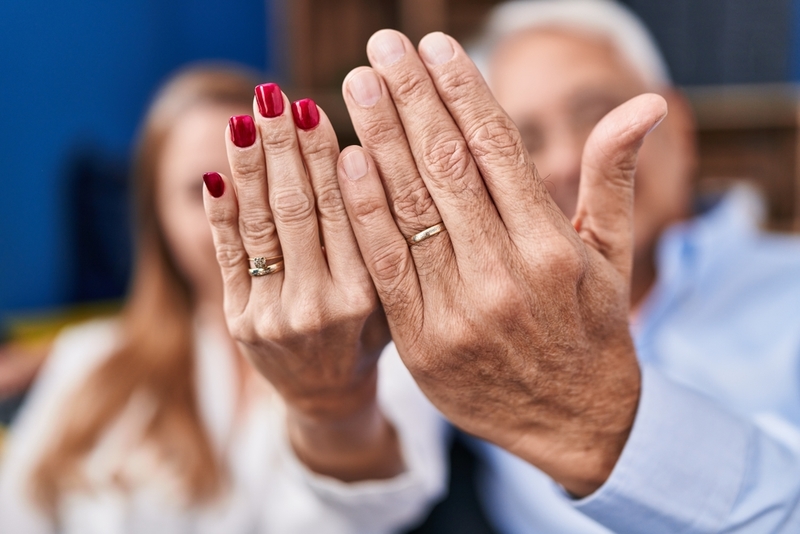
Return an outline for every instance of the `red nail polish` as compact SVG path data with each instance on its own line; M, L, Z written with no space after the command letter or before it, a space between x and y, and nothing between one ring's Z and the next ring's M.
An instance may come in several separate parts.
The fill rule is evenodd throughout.
M255 124L252 117L248 115L232 116L229 121L232 141L237 147L244 148L251 146L255 142L256 136Z
M255 93L259 111L262 116L266 118L273 118L281 115L284 110L284 103L282 94L279 85L272 83L268 83L259 85L255 88Z
M203 174L203 180L210 194L215 198L221 197L224 193L225 188L223 179L219 173L215 172L211 172Z
M294 120L297 126L304 130L309 130L319 125L320 117L318 109L315 103L312 99L304 99L296 101L292 104L292 108Z

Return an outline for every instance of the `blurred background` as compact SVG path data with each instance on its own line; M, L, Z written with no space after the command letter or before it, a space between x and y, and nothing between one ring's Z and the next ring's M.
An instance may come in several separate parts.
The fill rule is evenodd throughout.
M57 328L68 322L113 309L125 290L130 264L127 185L128 159L137 124L155 87L174 69L196 60L231 60L250 66L283 85L292 99L312 96L326 109L334 121L343 144L356 142L339 93L342 79L350 69L366 61L364 46L371 33L382 27L396 27L416 40L429 31L443 30L467 41L496 0L169 0L77 0L67 3L10 0L0 4L0 92L2 193L0 197L0 342L9 342L0 352L0 397L6 397L26 381L2 367L15 347L22 347L33 368ZM701 166L697 181L698 191L718 189L731 180L746 178L755 182L769 198L771 227L784 231L800 230L800 181L797 82L800 78L800 0L629 0L625 3L645 19L662 46L677 83L685 88L696 109L701 133Z

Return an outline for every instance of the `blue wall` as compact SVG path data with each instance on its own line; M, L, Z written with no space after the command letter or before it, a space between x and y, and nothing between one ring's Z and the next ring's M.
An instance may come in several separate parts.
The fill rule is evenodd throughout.
M267 15L264 0L79 0L58 3L51 0L6 0L0 6L0 166L0 320L4 312L63 304L69 294L70 245L65 235L64 168L66 159L76 147L89 144L123 156L127 155L137 123L154 89L169 72L187 62L200 59L227 59L241 62L262 71L271 70L267 50Z

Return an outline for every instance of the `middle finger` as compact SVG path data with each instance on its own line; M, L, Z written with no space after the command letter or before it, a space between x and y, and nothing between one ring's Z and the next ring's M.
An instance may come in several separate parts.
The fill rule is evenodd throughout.
M293 287L306 286L317 286L328 278L329 272L321 248L314 193L304 165L297 136L295 122L300 128L313 129L320 123L317 107L310 100L302 112L306 115L293 118L288 99L276 84L265 84L256 88L255 113L266 164L269 202L283 251L285 267L285 281Z
M370 62L384 80L393 100L418 169L451 235L454 250L459 262L473 260L476 251L492 245L503 232L499 217L463 136L442 102L426 68L408 39L402 34L393 30L378 31L370 40L367 49Z

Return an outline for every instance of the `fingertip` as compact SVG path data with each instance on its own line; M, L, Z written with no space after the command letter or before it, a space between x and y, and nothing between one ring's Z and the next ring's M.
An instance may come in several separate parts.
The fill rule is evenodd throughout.
M356 181L364 177L369 173L370 165L369 155L362 147L356 146L351 146L344 149L340 156L340 167L344 176L351 181Z
M223 196L225 192L225 181L220 173L211 171L203 174L203 181L207 191L215 199Z
M647 135L659 125L666 117L668 113L668 105L666 99L660 95L653 93L646 93L633 98L618 108L626 110L633 118L632 123L639 123L639 129L644 129L643 135Z
M654 116L656 117L647 133L648 134L658 127L668 115L669 111L669 107L666 99L660 95L651 93L649 94L642 95L651 109Z
M381 80L378 74L371 67L359 67L351 71L344 80L342 87L342 91L345 101L351 100L363 108L369 108L375 105L381 98L383 94L383 90Z
M305 98L295 101L291 104L293 119L296 126L302 130L307 131L313 130L319 125L320 119L319 109L315 101L310 98Z
M645 137L650 133L666 118L668 111L667 101L661 96L653 93L646 93L633 98L622 104L610 112L600 121L587 142L587 149L599 145L613 149L607 152L612 153L620 149L638 150Z
M404 57L407 51L406 46L408 39L405 35L398 31L390 29L383 29L374 33L370 38L367 44L367 54L371 63L384 67L388 67L397 63Z
M238 115L230 117L228 125L228 132L232 143L237 147L241 149L246 149L254 146L257 136L257 131L254 119L249 115Z
M266 119L275 118L283 114L288 100L278 84L270 82L258 85L254 89L255 96L254 111L259 113L257 114Z
M432 32L422 38L419 45L419 52L422 59L430 66L436 66L444 64L454 58L456 53L456 49L452 38L442 32Z

